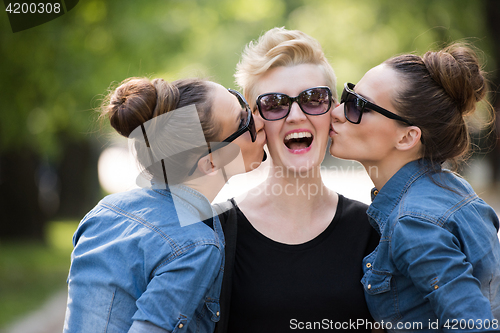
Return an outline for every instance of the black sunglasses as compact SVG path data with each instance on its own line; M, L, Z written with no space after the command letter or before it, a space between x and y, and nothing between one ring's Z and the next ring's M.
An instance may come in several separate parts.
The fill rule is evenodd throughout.
M208 151L203 154L197 161L188 174L189 177L193 174L197 167L199 160L204 157L217 150L227 146L230 143L236 139L247 131L250 133L251 138L252 142L255 142L257 134L256 131L255 124L251 110L246 100L242 94L232 89L228 89L229 92L237 97L240 104L242 108L240 126L236 132L232 134L221 142L216 143L211 145L207 142L208 147Z
M330 108L333 100L331 91L329 87L314 87L305 90L295 97L291 97L282 93L267 93L258 96L256 102L259 112L263 119L270 121L279 120L287 117L290 112L292 104L296 101L303 113L310 115L320 115L326 113Z
M348 121L354 124L360 124L363 113L367 110L372 110L381 114L388 118L396 120L401 121L411 126L414 126L411 122L402 117L379 106L370 102L363 97L359 95L353 91L355 85L351 83L344 83L344 89L342 93L340 103L344 103L344 115Z
M257 134L251 108L242 94L232 89L228 89L228 91L237 97L240 104L242 108L240 126L238 130L223 141L224 142L231 142L243 134L247 131L251 132L250 133L252 142L255 142Z

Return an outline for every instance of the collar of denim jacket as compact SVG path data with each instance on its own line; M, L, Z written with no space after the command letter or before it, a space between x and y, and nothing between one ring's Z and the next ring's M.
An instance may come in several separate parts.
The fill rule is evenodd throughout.
M201 193L185 185L178 184L166 186L162 183L151 182L151 186L155 191L162 192L167 191L172 198L177 216L182 227L195 223L202 222L208 219L212 219L217 215L208 199Z
M368 208L367 213L370 218L370 224L381 234L390 215L400 202L402 197L416 180L427 172L432 169L432 165L428 160L420 159L408 163L405 165L394 174L380 190L375 188L371 190L372 203Z

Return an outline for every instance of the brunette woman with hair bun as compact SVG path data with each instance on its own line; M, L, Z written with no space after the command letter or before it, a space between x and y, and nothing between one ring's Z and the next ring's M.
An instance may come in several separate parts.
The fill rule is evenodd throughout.
M478 103L484 100L487 93L487 82L475 51L467 45L454 44L436 52L429 51L422 57L411 54L397 56L368 71L357 85L345 83L340 105L331 112L331 154L339 158L357 160L365 167L375 186L372 192L372 203L367 212L371 225L382 235L378 247L363 260L364 275L362 280L368 305L374 319L384 323L388 331L412 330L463 331L500 331L500 246L498 237L499 221L496 212L479 198L467 181L442 166L447 161L454 169L469 152L470 141L465 117L473 113Z
M265 135L262 121L257 114L253 115L242 95L213 82L196 79L185 79L169 83L161 79L129 78L109 94L102 107L102 117L107 118L116 131L127 138L142 172L142 182L146 176L150 186L107 196L84 217L73 237L74 248L68 280L68 300L64 328L64 332L213 332L220 315L219 297L224 263L224 238L219 219L210 204L230 176L238 173L247 172L259 166L264 156Z

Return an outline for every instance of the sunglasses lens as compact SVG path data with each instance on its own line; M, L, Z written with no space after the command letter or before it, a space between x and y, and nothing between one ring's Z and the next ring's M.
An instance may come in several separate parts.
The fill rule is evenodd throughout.
M255 142L257 134L256 131L253 115L250 112L250 115L248 127L249 131L251 136L252 142Z
M363 101L359 99L355 96L351 94L349 94L344 100L344 106L345 116L350 122L355 123L359 123L363 109L364 105Z
M327 112L331 104L331 100L330 95L328 90L324 88L314 88L303 91L299 96L298 102L304 112L311 115L319 115Z
M240 123L239 129L242 129L249 125L249 113L247 108L243 107L242 109Z
M256 131L255 125L252 113L250 108L244 97L239 93L233 90L229 89L229 92L237 97L242 109L240 116L240 122L239 127L236 133L240 133L238 136L245 132L247 130L249 131L251 136L252 142L255 142L257 136Z
M248 132L249 131L251 136L252 142L255 142L256 138L256 130L254 121L253 116L251 110L248 105L245 101L242 101L242 109L240 125L239 130L246 128L248 128Z
M240 129L248 128L248 130L250 133L252 140L252 142L254 142L256 138L256 130L254 121L253 116L250 109L247 105L244 105L243 108L241 115Z
M283 94L276 93L272 93L267 95L261 96L258 101L258 102L263 118L269 120L274 120L283 118L288 112L289 106L289 99L287 95Z

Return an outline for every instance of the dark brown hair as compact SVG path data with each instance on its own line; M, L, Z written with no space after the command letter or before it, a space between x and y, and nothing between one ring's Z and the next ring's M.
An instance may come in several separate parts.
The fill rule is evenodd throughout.
M125 80L115 89L110 91L101 106L101 118L108 118L112 127L120 134L126 137L130 137L134 130L146 122L171 111L191 105L195 105L204 135L207 142L219 140L221 129L215 121L212 112L213 98L209 95L213 88L210 81L193 78L174 81L169 83L161 79L153 79L132 77ZM135 144L136 152L136 157L141 167L150 176L163 180L164 175L161 167L158 163L151 165L151 151L143 148L138 140ZM176 135L170 135L167 142L162 142L161 146L154 152L157 161L165 156L171 156L173 151L184 145ZM197 157L187 154L182 158L177 158L167 162L171 164L169 170L174 170L183 173L186 169L187 164ZM147 133L150 141L155 134L161 135L161 128L157 131L153 129ZM175 175L175 179L181 180L183 176ZM179 124L180 129L183 124Z
M169 83L161 79L153 79L132 77L121 82L119 87L109 93L101 108L101 117L109 118L111 126L121 135L128 137L132 131L145 122L164 113L193 104L197 105L198 112L207 141L214 141L220 132L217 126L213 126L211 109L213 100L209 97L210 86L208 81L194 78L175 81Z
M394 105L399 114L421 129L423 146L422 157L435 164L449 161L455 170L459 162L465 158L470 150L470 141L468 128L464 117L474 112L477 103L485 98L488 89L487 82L476 53L471 46L455 43L437 52L429 51L422 57L411 54L402 55L389 59L385 63L400 74L402 81L402 88L393 98Z

